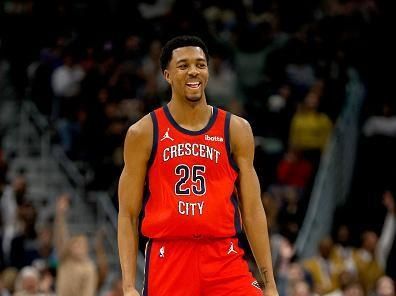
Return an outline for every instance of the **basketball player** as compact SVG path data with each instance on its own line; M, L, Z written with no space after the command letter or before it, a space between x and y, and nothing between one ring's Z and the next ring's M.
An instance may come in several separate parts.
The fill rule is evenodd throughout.
M124 151L125 165L119 181L119 196L118 241L125 296L139 295L135 288L135 280L139 225L143 234L149 238L146 250L146 263L143 295L154 296L249 296L264 295L259 285L250 272L247 263L243 259L243 251L238 244L237 234L241 231L242 222L261 274L265 296L278 295L272 269L266 218L260 198L259 182L253 166L254 146L252 131L246 120L207 104L204 90L208 81L208 52L204 43L198 38L191 36L181 36L171 40L164 46L160 60L165 79L171 85L172 97L167 105L152 112L130 127L126 136Z

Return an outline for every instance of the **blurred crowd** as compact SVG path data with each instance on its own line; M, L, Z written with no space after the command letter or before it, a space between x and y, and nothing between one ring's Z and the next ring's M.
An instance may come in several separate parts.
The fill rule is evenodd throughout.
M99 230L93 243L91 251L86 235L82 233L71 235L67 221L70 199L67 193L57 197L55 212L45 216L26 196L27 186L26 179L20 175L14 178L11 184L1 183L1 210L0 214L2 219L0 242L0 296L15 295L21 296L32 295L48 296L53 295L96 295L104 283L108 270L108 259L104 250L103 239L103 233Z
M362 145L366 150L360 152L359 163L368 161L367 155L372 152L369 139L378 134L384 141L375 147L378 157L384 155L381 149L396 138L394 108L387 93L378 91L381 75L373 74L384 60L377 48L381 43L377 34L385 25L386 7L382 1L366 0L284 1L203 1L162 0L152 1L56 1L6 0L1 3L0 14L6 25L0 33L0 85L8 76L18 101L32 100L52 125L52 142L61 145L69 158L78 164L88 181L87 190L104 190L109 192L116 209L118 180L123 164L123 141L127 128L147 113L168 102L170 92L160 70L159 59L162 45L171 37L181 34L197 34L208 44L210 56L207 94L208 102L244 117L251 123L255 135L256 147L255 165L262 188L262 199L268 218L272 244L275 272L281 296L330 295L364 295L395 296L396 217L394 194L389 184L395 183L391 148L382 163L388 163L389 170L377 177L386 176L387 182L383 182L370 191L375 202L367 201L368 210L373 203L377 209L375 217L365 220L371 211L362 211L359 199L366 191L361 184L353 186L351 202L343 209L333 228L334 232L319 243L317 255L311 258L300 258L295 254L294 243L301 227L320 160L344 103L349 67L357 68L368 89L368 103L362 121ZM2 155L0 146L1 257L0 295L53 295L95 295L103 283L107 270L106 259L99 237L96 243L88 242L85 236L70 237L65 220L68 204L67 196L59 197L55 214L42 221L35 221L40 208L35 208L24 193L28 184L22 175L10 181L7 177L7 160ZM108 295L121 296L120 283L117 279ZM358 228L350 217L355 208L360 218ZM383 108L377 114L372 112L373 101L379 102ZM90 259L88 243L94 246L95 260ZM248 252L248 259L256 275L252 255ZM362 181L370 183L370 175L364 175Z

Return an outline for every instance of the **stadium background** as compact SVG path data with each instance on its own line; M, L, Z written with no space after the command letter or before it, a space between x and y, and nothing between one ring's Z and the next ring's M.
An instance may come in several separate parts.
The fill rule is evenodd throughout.
M85 281L95 292L82 290L80 295L121 295L116 240L117 184L122 165L122 146L126 129L144 114L169 100L169 91L161 76L157 62L161 45L171 37L181 34L196 34L208 43L210 54L210 82L207 89L209 102L245 117L252 125L256 142L255 164L262 188L262 200L267 212L272 242L275 273L281 295L321 295L339 289L346 294L356 288L366 295L386 295L383 290L391 283L384 275L396 278L395 207L394 200L396 131L395 102L391 78L393 52L388 44L391 34L390 3L381 0L273 1L238 0L224 1L137 0L65 1L4 0L0 2L0 182L1 209L0 295L31 295L54 294L59 271L64 261L59 260L59 254L65 250L66 261L76 251L87 268ZM82 242L69 241L68 230L72 235L81 234ZM139 255L138 279L142 278L143 256ZM253 263L246 241L242 235L248 255L246 259ZM84 236L88 239L88 250L85 256Z

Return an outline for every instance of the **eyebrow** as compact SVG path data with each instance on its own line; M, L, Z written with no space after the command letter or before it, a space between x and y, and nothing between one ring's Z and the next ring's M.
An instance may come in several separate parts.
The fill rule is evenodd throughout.
M188 59L181 59L177 61L176 60L176 64L183 63L188 61ZM196 59L195 60L195 61L202 62L207 62L206 59L202 58L198 58Z

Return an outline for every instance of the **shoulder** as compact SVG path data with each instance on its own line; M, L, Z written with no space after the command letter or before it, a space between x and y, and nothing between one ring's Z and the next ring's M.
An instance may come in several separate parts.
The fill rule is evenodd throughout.
M252 129L250 123L245 119L239 116L232 114L230 120L230 127L229 131L230 135L230 140L231 150L233 154L238 153L242 151L250 151L254 145L254 139Z
M147 114L141 119L129 127L125 137L124 148L124 156L136 157L138 152L140 155L146 155L147 157L150 155L153 143L153 123L150 114Z
M144 140L148 138L151 138L153 134L153 123L150 114L147 114L142 118L138 121L129 127L127 132L126 135L126 141L139 141Z
M239 116L232 114L231 113L230 124L230 129L231 143L235 142L236 141L244 141L248 138L252 138L252 129L250 123L245 119Z
M245 119L241 117L231 113L230 122L230 127L231 131L235 130L236 131L244 131L251 130L251 127L248 121Z

